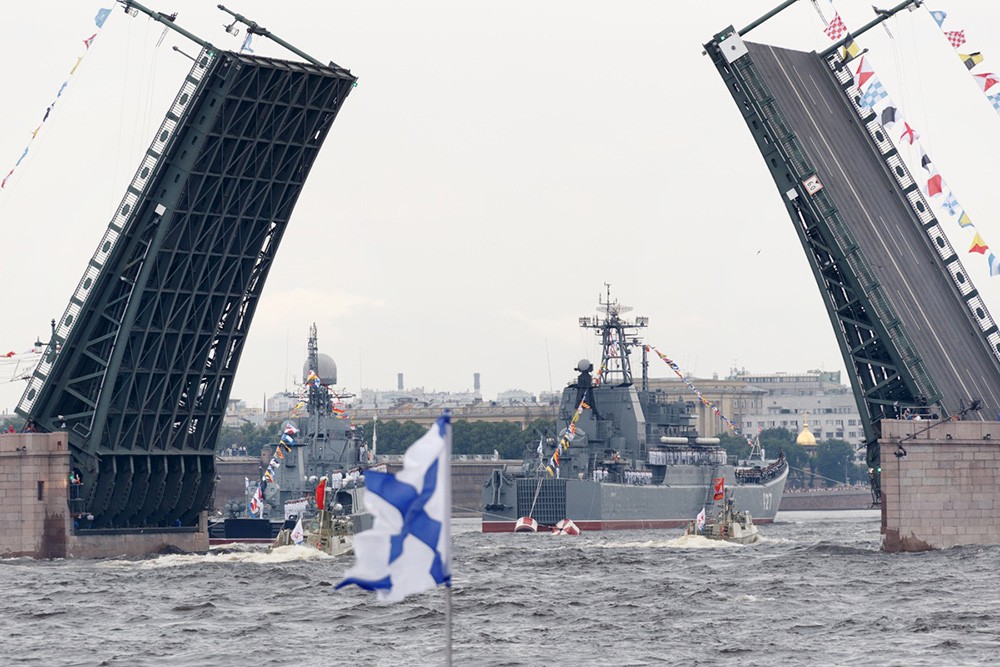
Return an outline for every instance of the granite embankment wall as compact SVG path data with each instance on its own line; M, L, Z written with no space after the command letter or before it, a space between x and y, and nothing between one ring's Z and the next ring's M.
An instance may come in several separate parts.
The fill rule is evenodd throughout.
M927 550L974 544L1000 545L1000 521L996 518L1000 507L1000 422L950 421L931 426L927 421L894 421L883 420L881 446L883 500L882 505L883 548L890 552Z
M811 491L792 492L786 491L782 496L778 511L814 511L872 509L872 493L866 488L834 489L822 489Z
M91 558L146 555L168 549L198 552L208 551L208 538L204 512L198 530L153 532L118 532L114 533L74 532L69 500L71 486L69 482L70 460L65 433L20 433L16 434L0 434L0 528L0 558L18 557L51 558Z

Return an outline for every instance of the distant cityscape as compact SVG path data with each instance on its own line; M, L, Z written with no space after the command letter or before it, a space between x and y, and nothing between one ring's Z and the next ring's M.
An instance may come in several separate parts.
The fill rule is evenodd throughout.
M852 390L841 382L841 372L812 370L800 373L777 372L770 374L753 374L743 370L734 370L725 378L685 378L727 417L749 434L765 429L782 428L798 434L806 424L817 440L842 439L855 444L864 439L864 433ZM405 386L403 374L398 374L396 390L363 389L356 394L345 393L340 396L354 422L367 422L377 414L380 420L412 421L429 424L446 408L451 409L456 420L517 422L523 428L536 419L555 419L561 392L550 391L535 393L519 389L504 390L488 401L480 391L480 376L475 373L472 392L440 392ZM283 391L268 397L265 404L252 405L242 398L231 398L228 404L224 425L237 428L244 424L263 426L287 420L301 399L299 392ZM698 401L686 384L678 378L649 378L649 390L663 394L663 402L686 401L694 408L698 417L698 429L705 436L719 435L728 429L712 409Z

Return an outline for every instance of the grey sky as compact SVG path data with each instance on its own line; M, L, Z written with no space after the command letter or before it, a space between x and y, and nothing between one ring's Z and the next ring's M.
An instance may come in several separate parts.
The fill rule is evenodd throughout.
M455 391L471 389L473 372L481 372L486 396L511 388L540 391L563 386L580 356L597 356L594 339L578 330L577 317L592 314L607 281L616 297L650 319L648 339L693 374L726 373L734 364L755 372L843 367L807 262L749 133L700 44L730 23L743 26L776 5L778 0L714 0L710 2L283 2L233 0L230 5L321 60L334 60L360 76L307 182L267 282L232 393L254 403L287 386L302 364L309 324L318 323L321 350L337 360L342 387L392 388L400 371L409 386ZM4 252L0 278L6 287L0 337L2 351L26 349L62 311L189 63L169 47L196 50L173 33L155 48L163 28L116 8L24 160L0 196ZM996 157L1000 152L1000 121L923 9L892 20L893 41L879 28L862 41L893 98L922 133L922 141L987 242L1000 242ZM94 28L92 19L102 2L63 1L5 6L0 53L4 64L0 172L12 167ZM1000 3L939 2L986 60L978 71L1000 71ZM809 50L828 45L811 3L803 0L749 38ZM178 24L224 48L238 49L242 39L226 36L216 3L147 0L148 7L179 12ZM979 254L963 260L995 316L1000 316L1000 278L990 278ZM870 1L838 2L849 28L871 20ZM0 407L14 407L24 384L3 382ZM283 57L282 49L256 37L255 53ZM952 242L961 253L969 243L955 231ZM669 368L653 365L654 375L670 376Z

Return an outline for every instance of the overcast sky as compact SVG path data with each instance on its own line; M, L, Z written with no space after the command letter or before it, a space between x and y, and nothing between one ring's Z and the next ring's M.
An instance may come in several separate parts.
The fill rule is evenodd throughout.
M302 367L310 323L318 324L320 349L335 358L341 387L393 388L401 371L408 386L443 391L468 391L478 371L486 397L514 387L536 392L562 388L580 357L600 357L593 333L580 331L577 317L594 314L606 281L615 297L651 319L647 339L696 376L726 375L734 365L756 373L844 368L831 327L798 240L748 131L701 44L730 23L742 28L777 4L777 0L716 0L705 2L298 1L230 0L234 8L320 60L335 60L359 77L307 181L271 271L243 354L233 394L254 403L289 386ZM48 336L50 319L59 318L190 62L170 48L197 49L173 32L157 47L163 29L143 16L131 18L116 7L20 166L0 194L3 247L0 348L19 351ZM862 39L879 74L987 242L1000 242L997 190L1000 120L924 9L894 19ZM106 3L64 0L6 5L0 50L3 66L3 122L0 126L0 172L12 167L94 29L93 16ZM938 2L986 59L977 71L1000 71L1000 2ZM810 51L828 46L822 23L808 0L801 1L747 38ZM148 0L147 5L166 13L179 11L178 24L223 48L238 49L243 39L223 32L226 17L212 2ZM1000 277L990 278L979 254L963 258L995 317L1000 317ZM871 20L871 1L844 1L837 4L849 28ZM0 407L14 408L24 383L0 385ZM289 57L279 46L256 37L252 47L261 55ZM669 368L653 365L653 375L670 376Z

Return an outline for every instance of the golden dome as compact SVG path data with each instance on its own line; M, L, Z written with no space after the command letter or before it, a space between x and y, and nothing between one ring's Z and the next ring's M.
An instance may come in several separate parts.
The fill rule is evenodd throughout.
M808 427L808 420L807 417L804 421L804 425L802 430L796 438L796 444L804 446L814 446L817 444L814 436L810 431Z

